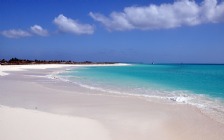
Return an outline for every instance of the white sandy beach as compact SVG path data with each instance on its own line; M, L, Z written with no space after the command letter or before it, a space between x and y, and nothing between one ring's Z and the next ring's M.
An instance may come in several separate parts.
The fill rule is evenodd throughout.
M0 66L0 140L7 140L55 140L59 139L68 140L72 139L79 140L147 140L151 139L164 140L224 140L224 125L215 121L203 114L196 108L188 105L178 104L170 104L148 101L144 99L131 96L126 96L110 95L106 93L98 92L63 82L57 79L52 79L46 78L46 75L56 71L69 68L75 66L67 65L30 65L26 66Z
M1 129L0 138L2 140L41 140L72 140L76 139L81 140L89 140L87 139L96 140L100 140L98 139L106 140L110 139L107 131L101 124L94 120L82 117L77 117L65 116L42 112L34 110L30 110L19 108L12 108L1 106L0 109L0 131Z

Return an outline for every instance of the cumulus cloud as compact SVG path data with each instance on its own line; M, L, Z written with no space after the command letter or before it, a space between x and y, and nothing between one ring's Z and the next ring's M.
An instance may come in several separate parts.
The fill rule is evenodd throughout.
M67 32L75 34L93 34L94 30L94 27L92 25L86 24L82 24L80 23L76 20L74 20L70 18L65 17L64 15L60 14L59 16L55 18L53 22L58 26L59 30L64 31L62 32Z
M47 30L42 28L42 27L38 25L33 25L35 26L31 26L30 29L32 32L33 33L40 36L48 36L48 31Z
M197 3L193 0L178 0L171 4L166 3L159 5L150 4L149 6L135 6L127 7L121 12L112 12L108 17L100 13L96 13L90 12L89 15L95 20L101 23L109 30L121 30L119 31L126 30L139 29L143 30L164 29L174 28L184 26L192 26L201 24L206 23L216 23L224 21L224 1L218 3L217 0L205 0L201 3Z
M1 32L2 35L8 38L19 38L31 36L32 35L28 32L20 29L13 29L9 30L5 30Z

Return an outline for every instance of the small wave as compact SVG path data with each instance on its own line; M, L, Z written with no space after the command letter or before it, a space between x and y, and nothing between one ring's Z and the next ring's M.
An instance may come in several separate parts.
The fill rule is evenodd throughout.
M178 97L168 97L168 99L179 103L189 103L187 102L193 98L189 97L180 96Z
M183 90L169 91L165 90L161 90L138 88L129 89L109 88L105 86L95 85L86 84L80 81L81 77L58 75L59 73L58 72L48 76L48 78L54 79L58 79L62 81L72 83L84 88L88 89L102 92L117 95L127 95L139 97L142 97L146 99L161 99L166 102L168 101L168 102L180 104L188 104L194 106L198 108L204 113L219 122L224 123L224 102L221 100L216 100L206 96L207 95L196 94L192 93L189 91Z

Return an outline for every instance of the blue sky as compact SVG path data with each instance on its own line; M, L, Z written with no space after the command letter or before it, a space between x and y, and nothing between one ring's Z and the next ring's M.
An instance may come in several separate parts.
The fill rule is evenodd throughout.
M7 59L14 57L25 59L70 60L83 61L87 60L92 61L108 61L131 62L142 62L149 63L153 62L162 63L224 63L224 2L215 0L204 0L198 1L180 0L176 1L170 0L130 0L126 1L114 0L107 1L103 0L41 0L0 0L0 59L4 58Z

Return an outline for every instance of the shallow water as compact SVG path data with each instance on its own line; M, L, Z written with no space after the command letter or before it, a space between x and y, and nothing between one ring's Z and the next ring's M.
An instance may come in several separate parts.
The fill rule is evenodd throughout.
M184 103L194 105L218 118L224 121L224 65L152 65L134 64L127 66L110 66L82 67L69 70L63 73L59 73L59 77L67 81L70 81L83 87L88 88L94 90L99 90L104 91L109 93L120 94L129 94L129 95L149 97L165 99L179 103Z

